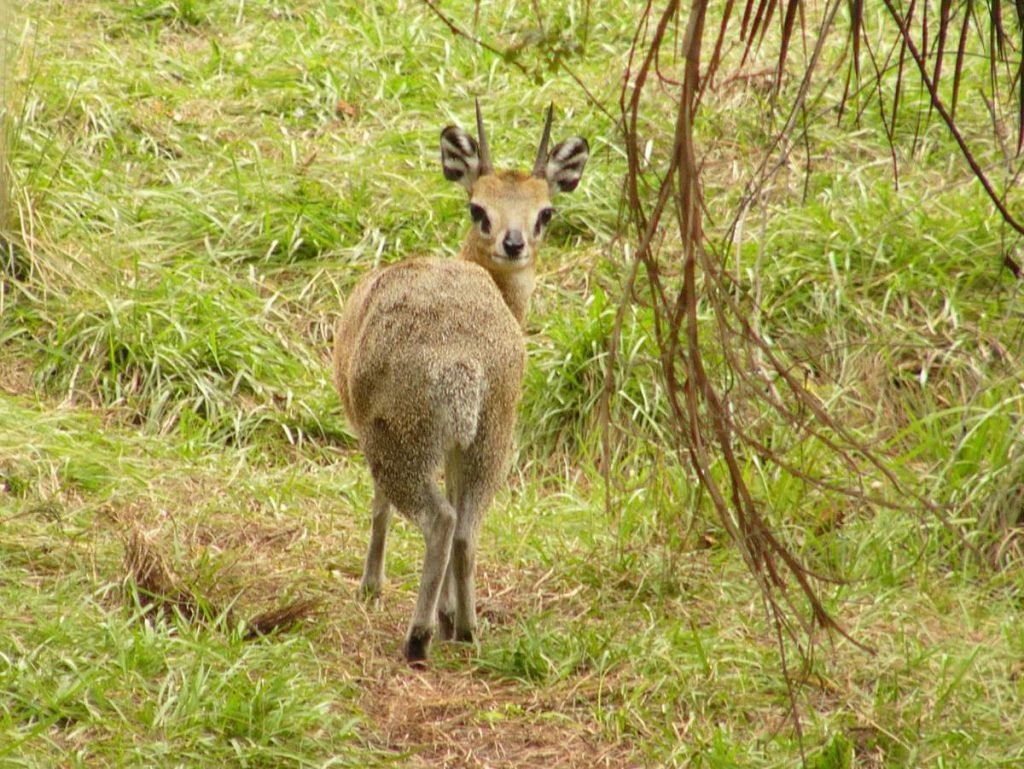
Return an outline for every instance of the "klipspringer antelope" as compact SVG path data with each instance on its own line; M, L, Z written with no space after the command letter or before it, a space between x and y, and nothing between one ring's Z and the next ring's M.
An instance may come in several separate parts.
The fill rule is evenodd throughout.
M479 141L458 126L448 126L441 132L441 161L445 177L468 190L471 226L458 259L414 258L380 269L361 280L349 296L335 329L334 379L341 401L359 441L373 478L372 529L359 592L366 597L378 597L383 583L385 543L392 507L419 524L426 545L418 596L403 649L411 664L424 664L436 628L446 640L473 641L477 626L474 591L475 556L482 516L506 475L525 361L522 327L534 286L537 251L553 213L551 197L577 187L590 151L585 140L575 136L548 150L552 114L549 108L533 172L494 171L478 103L476 116ZM438 483L443 466L445 494Z

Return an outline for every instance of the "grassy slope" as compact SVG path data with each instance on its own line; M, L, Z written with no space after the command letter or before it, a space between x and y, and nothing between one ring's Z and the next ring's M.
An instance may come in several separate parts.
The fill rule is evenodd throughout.
M592 422L622 253L612 242L622 164L611 124L565 76L534 84L500 61L452 38L420 2L25 2L16 28L27 30L5 83L17 116L12 148L16 226L0 318L0 765L372 765L392 761L419 766L790 765L799 760L772 634L756 591L683 470L658 445L662 406L653 373L650 332L642 310L628 316L616 417L650 440L620 448L614 513L605 512ZM482 94L497 157L528 163L544 104L558 102L557 132L587 134L595 151L580 192L562 201L536 303L517 469L488 517L481 561L483 644L475 650L439 645L434 670L413 676L398 660L398 643L412 603L421 545L411 526L395 527L384 606L374 612L353 600L367 531L368 482L326 378L331 316L348 286L374 264L418 252L454 251L464 222L462 195L438 174L436 137L445 122L468 122L473 94ZM870 112L861 132L816 128L808 200L801 204L802 169L795 166L763 222L747 222L737 270L763 293L761 322L774 339L808 361L808 382L867 438L884 440L900 472L954 509L980 542L1007 537L1020 505L1019 295L998 271L1000 230L936 129L894 192ZM817 766L996 766L1022 759L1020 567L987 577L949 553L941 530L899 513L843 509L752 460L750 469L776 517L817 561L854 579L828 598L858 638L878 649L873 657L844 642L822 648L802 676L805 745ZM144 621L124 586L123 534L144 531L182 579L217 606L247 618L295 594L322 599L320 616L290 633L251 643L237 630ZM568 3L548 25L566 28L563 51L598 99L613 105L632 29L618 2L591 2L587 49L576 51L587 3ZM712 216L724 219L746 151L762 138L758 95L724 87L710 97L705 140L720 140L707 163ZM528 39L529 3L484 4L481 26L503 42ZM672 118L649 125L659 152Z

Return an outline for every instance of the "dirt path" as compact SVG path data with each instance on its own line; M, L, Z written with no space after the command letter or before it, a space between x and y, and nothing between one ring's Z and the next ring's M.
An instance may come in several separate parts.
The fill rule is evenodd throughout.
M519 767L637 767L626 745L606 742L589 713L561 697L550 696L504 682L488 681L471 672L401 669L397 664L368 690L362 705L385 750L409 756L409 766L491 769Z

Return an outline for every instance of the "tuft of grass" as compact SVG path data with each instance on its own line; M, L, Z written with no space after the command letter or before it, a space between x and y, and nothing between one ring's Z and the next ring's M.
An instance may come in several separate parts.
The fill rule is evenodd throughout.
M660 442L667 409L658 379L658 361L648 313L635 307L627 309L614 358L609 344L616 326L618 308L605 289L598 284L573 314L553 312L545 316L546 324L530 339L529 364L524 383L524 406L521 413L523 441L534 457L599 452L602 419L610 418L626 435L616 434L616 442ZM549 301L552 307L573 303L568 295L560 292L558 297ZM605 393L606 384L610 384L609 399Z
M241 286L226 291L217 289L223 277L205 265L184 263L170 273L157 272L155 282L143 273L112 293L102 286L89 296L57 306L53 315L42 315L46 330L39 342L46 356L38 377L53 393L94 395L105 406L124 409L135 422L154 426L159 432L177 428L186 434L203 434L211 440L247 441L257 430L272 426L283 430L318 425L318 411L293 393L309 392L309 383L324 377L311 372L294 350L302 347L278 333L265 331L282 318L274 311L275 295L261 296L252 288Z
M239 620L230 608L218 607L198 592L196 588L173 572L165 556L144 533L133 527L124 538L124 564L126 575L126 590L131 601L150 618L164 620L177 618L190 623L229 629L244 629L244 638L248 640L289 628L312 616L318 604L317 599L297 599L262 612L248 620Z

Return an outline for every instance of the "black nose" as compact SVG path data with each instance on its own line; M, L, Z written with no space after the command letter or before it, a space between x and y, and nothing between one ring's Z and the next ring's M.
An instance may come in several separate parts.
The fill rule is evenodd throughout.
M512 230L507 232L502 242L503 249L506 255L513 258L518 256L523 250L525 245L521 231L516 230Z

